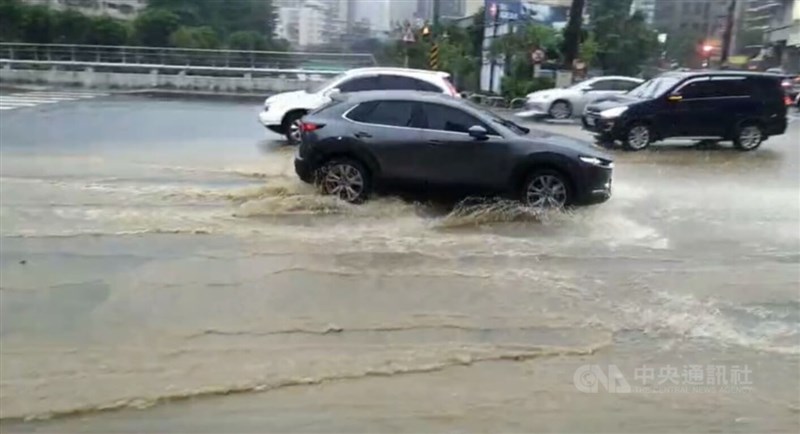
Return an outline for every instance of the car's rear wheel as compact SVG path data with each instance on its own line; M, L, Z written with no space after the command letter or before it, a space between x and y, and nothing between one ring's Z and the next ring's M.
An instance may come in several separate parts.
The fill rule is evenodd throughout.
M364 165L355 160L347 158L335 159L322 166L317 173L316 182L323 194L338 196L340 199L350 203L362 203L368 198L372 187L370 175Z
M282 123L282 129L290 145L299 145L302 139L302 125L301 118L306 114L301 111L298 111L287 114Z
M643 123L634 123L628 128L623 141L626 149L634 151L642 150L648 147L652 141L652 132L649 126Z
M542 209L557 209L562 208L570 204L572 199L572 193L569 182L562 174L553 170L537 170L530 174L525 181L522 193L522 200L525 205L535 208Z
M553 103L547 113L554 119L560 120L569 119L572 115L572 108L571 104L567 101L562 100L558 100Z
M749 123L741 126L738 130L734 138L734 146L738 149L744 151L749 151L757 149L761 144L763 142L764 136L763 132L760 126L756 124Z

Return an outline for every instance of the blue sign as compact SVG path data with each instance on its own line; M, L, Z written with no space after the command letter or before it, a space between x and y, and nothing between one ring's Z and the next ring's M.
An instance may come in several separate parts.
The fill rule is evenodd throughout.
M486 19L491 22L496 19L498 23L503 23L511 21L516 22L529 22L542 24L550 26L558 26L562 23L566 23L569 10L569 6L554 6L543 4L534 0L485 0Z

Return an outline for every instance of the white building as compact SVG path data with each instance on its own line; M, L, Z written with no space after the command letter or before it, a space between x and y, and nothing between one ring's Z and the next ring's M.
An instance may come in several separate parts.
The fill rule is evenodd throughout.
M108 16L112 18L127 20L133 20L138 14L147 4L146 0L22 0L26 3L40 5L45 5L53 9L60 10L72 9L91 16Z
M388 32L392 30L394 24L412 20L416 9L416 2L413 0L352 0L350 7L354 8L353 16L355 21L368 21L373 32Z
M349 11L349 0L282 0L278 3L276 24L274 33L275 37L285 39L295 46L302 47L326 44L332 41L339 35L343 34L346 30Z
M294 7L282 6L277 9L277 17L274 32L274 36L280 39L284 39L295 45L299 44L299 33L300 7Z
M656 0L633 0L631 4L631 14L636 12L640 12L644 15L646 23L653 26L656 8Z

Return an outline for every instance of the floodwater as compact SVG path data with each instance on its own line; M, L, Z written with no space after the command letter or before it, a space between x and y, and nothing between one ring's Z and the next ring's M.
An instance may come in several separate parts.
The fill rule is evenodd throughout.
M460 205L415 203L385 196L355 207L318 194L293 176L292 151L255 124L255 104L156 100L120 96L4 112L0 118L0 358L0 421L4 431L113 432L436 432L443 431L696 432L798 432L800 423L800 122L753 153L673 147L633 154L618 153L614 196L607 204L563 213L537 214L508 202ZM576 126L544 126L580 137Z

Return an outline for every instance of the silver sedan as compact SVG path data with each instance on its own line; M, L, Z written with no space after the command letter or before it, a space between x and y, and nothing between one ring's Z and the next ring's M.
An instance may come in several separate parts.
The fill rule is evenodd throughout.
M636 87L645 81L637 78L622 76L604 76L586 80L566 88L542 90L528 94L524 108L515 115L522 117L545 116L555 119L567 119L574 116L580 116L585 106L595 100L602 97L624 93Z

